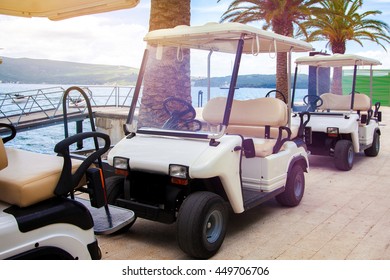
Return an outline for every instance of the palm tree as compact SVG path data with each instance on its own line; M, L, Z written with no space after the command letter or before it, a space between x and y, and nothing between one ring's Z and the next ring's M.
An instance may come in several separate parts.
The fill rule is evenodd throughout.
M263 23L263 29L271 29L276 33L283 35L292 37L294 34L294 24L298 29L302 27L302 22L307 19L311 11L312 5L320 1L316 0L261 0L234 0L230 5L225 13L221 16L221 22L228 21L246 23L259 21ZM284 94L287 100L288 85L287 60L287 53L277 53L276 88Z
M385 46L382 42L390 43L390 28L385 22L371 18L381 14L381 11L375 10L371 11L359 12L363 5L363 0L352 0L348 1L342 0L325 0L320 2L318 7L312 7L312 16L306 21L303 24L307 41L313 41L328 40L327 46L331 49L332 53L337 53L344 54L346 50L346 45L347 41L354 41L363 46L362 40L367 40L375 42L381 46L386 50ZM342 90L342 70L338 67L333 74L332 93L341 94Z
M183 58L179 63L176 52L172 50L166 50L163 57L164 63L164 69L153 69L153 71L148 71L144 78L144 86L140 109L144 118L138 120L141 125L161 125L166 118L162 105L163 101L174 93L179 97L191 103L190 72L190 55L188 50L183 50ZM171 28L180 25L190 25L190 0L151 0L151 8L149 25L149 31L165 28ZM154 65L155 55L151 54L148 61L148 65ZM163 88L160 84L164 84Z

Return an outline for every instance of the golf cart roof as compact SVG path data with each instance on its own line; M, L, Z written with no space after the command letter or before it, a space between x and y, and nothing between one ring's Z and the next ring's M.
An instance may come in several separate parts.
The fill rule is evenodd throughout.
M297 58L294 62L298 65L306 65L320 67L335 67L361 65L361 66L372 65L381 65L381 62L375 59L360 56L352 54L336 54L332 55L317 55Z
M79 16L99 13L112 11L122 9L133 8L138 4L140 0L1 0L0 5L0 14L25 17L46 17L52 20L59 20Z
M294 52L305 52L312 51L313 47L309 43L289 37L280 35L275 33L256 28L245 24L228 22L230 23L210 23L200 26L178 26L174 28L155 30L150 32L145 36L144 40L151 44L170 46L180 46L186 48L193 48L225 52L231 53L235 53L237 48L237 40L240 39L241 35L245 34L245 41L243 53L264 53L287 52L291 50Z

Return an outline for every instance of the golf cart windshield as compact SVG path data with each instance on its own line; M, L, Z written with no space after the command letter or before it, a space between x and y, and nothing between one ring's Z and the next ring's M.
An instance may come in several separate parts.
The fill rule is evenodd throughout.
M332 55L318 54L311 56L298 58L295 62L296 64L293 93L292 104L293 111L303 111L318 112L365 110L369 109L372 105L372 66L382 64L374 59L364 57L350 54L338 54ZM364 87L358 87L356 82L358 78L368 81ZM303 91L299 89L306 89Z
M263 68L260 53L275 57L275 52L288 52L295 51L306 52L312 49L310 44L238 23L228 23L222 24L210 23L203 26L179 26L175 28L152 31L146 35L145 40L148 44L141 68L134 98L128 120L127 131L135 133L143 133L173 136L189 136L197 138L216 138L222 135L229 122L230 113L234 99L246 99L264 97L265 94L251 90L247 91L238 88L237 80L239 72L256 68L258 72ZM208 101L217 97L225 97L224 101L219 105L215 112L217 120L212 126L204 120L203 109ZM245 54L249 59L244 58Z

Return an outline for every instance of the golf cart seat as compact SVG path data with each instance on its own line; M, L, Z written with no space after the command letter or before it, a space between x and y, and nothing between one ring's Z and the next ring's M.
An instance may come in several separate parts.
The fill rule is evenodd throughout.
M4 145L3 140L4 139L0 138L0 171L7 167L8 165L8 160L5 149Z
M282 149L284 142L296 136L298 132L298 127L288 128L286 126L288 122L288 114L287 105L281 100L274 98L259 98L250 100L234 100L230 117L229 124L227 128L227 133L232 134L239 134L246 138L254 138L256 157L265 157L277 152ZM211 125L219 125L222 121L226 102L226 98L222 97L217 97L209 101L206 105L203 111L203 119Z
M59 180L63 166L63 158L54 155L50 155L31 152L7 147L3 150L7 153L1 157L8 157L8 167L0 171L0 200L21 207L26 207L39 202L53 197L55 188ZM74 160L72 162L73 172L81 165L82 161Z
M351 99L352 95L338 95L330 93L325 93L320 96L324 103L317 109L330 112L331 111L350 111L351 105ZM370 99L367 95L359 93L355 93L354 100L353 111L355 111L361 116L361 120L359 124L360 126L364 126L369 124L372 117L374 113L371 107L371 103Z
M320 96L324 103L317 109L322 110L328 110L349 111L351 107L351 99L352 95L338 95L331 93L325 93ZM355 93L354 98L354 104L353 111L369 111L371 108L371 104L370 99L367 95L359 93Z
M42 154L4 146L3 140L0 141L0 165L2 170L0 172L0 201L21 207L26 207L48 199L55 196L65 196L79 186L85 185L86 181L84 176L86 167L91 165L93 161L87 159L83 161L71 159L66 155L69 144L75 139L69 137L56 145L55 151L64 156L62 157L54 155ZM77 139L99 136L86 133L83 136L79 135L74 135ZM7 125L1 124L2 127L11 127Z

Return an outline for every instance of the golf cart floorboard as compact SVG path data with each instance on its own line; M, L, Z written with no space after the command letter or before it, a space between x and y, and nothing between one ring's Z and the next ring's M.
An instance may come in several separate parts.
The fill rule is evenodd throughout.
M284 192L285 189L286 188L282 187L270 192L264 192L255 190L247 189L243 189L244 208L247 210L254 207L259 205L271 199L281 193Z
M92 207L89 200L78 197L76 197L75 200L81 203L88 208L92 216L94 223L94 230L95 234L100 235L106 235L114 233L117 231L130 224L135 218L134 212L130 210L111 205L108 205L108 213L105 207L97 208Z

